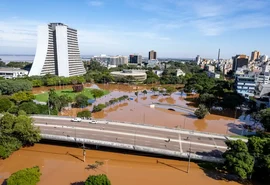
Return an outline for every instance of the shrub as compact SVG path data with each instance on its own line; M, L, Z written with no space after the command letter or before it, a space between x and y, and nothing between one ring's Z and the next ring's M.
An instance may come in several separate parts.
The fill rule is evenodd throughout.
M7 181L7 185L36 185L40 180L41 173L39 168L38 166L34 166L36 167L28 168L24 169L14 173L9 177Z
M201 104L200 104L198 109L196 110L194 114L200 119L203 119L204 118L207 113L208 115L208 110L205 105Z
M102 174L98 175L90 175L85 182L85 185L111 185L111 183L107 176L105 174Z
M77 117L86 118L90 118L91 116L91 112L87 110L83 110L85 111L79 112L77 113Z

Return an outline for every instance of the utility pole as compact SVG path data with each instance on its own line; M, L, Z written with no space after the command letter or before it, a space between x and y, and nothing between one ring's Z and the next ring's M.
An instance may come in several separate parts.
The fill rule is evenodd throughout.
M188 174L190 169L190 165L191 153L191 143L190 141L189 153L189 157L188 164L187 172Z
M83 160L85 163L86 152L84 142L83 145Z

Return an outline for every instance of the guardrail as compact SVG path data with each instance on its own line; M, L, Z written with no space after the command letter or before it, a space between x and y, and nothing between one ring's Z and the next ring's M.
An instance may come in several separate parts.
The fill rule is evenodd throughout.
M70 137L54 135L45 134L41 134L42 139L71 142L76 143L81 143L93 145L109 147L114 148L124 149L131 150L148 153L164 155L173 157L177 157L184 158L188 159L190 154L190 158L194 160L199 160L203 161L219 163L223 163L224 159L223 158L219 158L206 156L199 155L191 153L192 154L187 153L183 153L176 151L167 150L149 147L142 146L129 144L120 143L105 141L95 140L91 139L79 138Z
M128 124L142 126L157 128L164 129L173 130L177 131L178 130L187 131L185 132L190 132L192 134L196 133L201 134L212 135L220 137L227 137L226 135L214 133L198 131L191 130L180 128L174 128L163 126L154 125L141 123L125 122L118 121L114 120L98 119L94 119L94 120L108 122L113 122L117 123ZM66 118L70 119L73 117L65 116L56 116L50 115L52 116L46 115L32 115L32 117L36 117L34 116L46 118L47 117L57 118L61 119L62 118ZM86 120L84 121L88 121L90 120Z

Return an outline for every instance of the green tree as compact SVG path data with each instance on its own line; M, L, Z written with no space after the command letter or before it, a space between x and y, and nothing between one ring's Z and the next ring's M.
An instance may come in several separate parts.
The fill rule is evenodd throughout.
M88 104L88 97L82 94L78 94L75 98L76 106L79 107L84 107L88 106L89 102Z
M4 95L10 95L17 92L22 91L31 91L32 89L32 85L31 81L24 79L16 79L12 80L0 80L0 92Z
M106 105L104 104L97 104L99 105L94 105L92 112L94 112L92 113L98 112L104 109L105 107L106 109Z
M166 88L165 86L166 92L166 93L170 95L176 91L176 89L172 86L167 86Z
M41 80L35 79L37 80L32 80L32 86L35 87L40 87L44 85L43 81Z
M227 147L228 145L228 149L223 155L224 159L225 157L225 162L224 164L226 169L230 172L237 175L241 178L243 179L247 179L252 173L254 164L254 158L248 153L248 149L247 144L240 140L235 140L237 141L226 141Z
M250 152L253 156L258 157L262 154L264 153L264 149L266 142L265 140L258 137L254 137L254 136L248 139L248 143L247 143L249 154Z
M8 179L7 181L7 185L36 185L40 180L41 173L39 168L38 166L34 166L36 167L28 168L24 169L16 172L11 175Z
M143 90L142 92L145 96L147 94L147 90Z
M39 112L39 110L36 103L32 102L23 102L23 103L19 105L19 110L23 110L24 111L28 114L38 114Z
M209 113L207 107L205 105L201 104L200 104L198 108L199 109L195 109L197 110L193 113L200 119L202 119Z
M8 112L11 114L15 114L16 116L19 110L18 106L12 106L12 107L8 109Z
M4 97L0 97L0 113L5 112L12 106L12 102L8 99L10 98Z
M260 121L263 125L265 129L265 131L270 132L270 108L266 109L259 111L259 119Z
M85 185L111 185L111 183L107 176L105 174L102 174L98 175L90 175L85 182Z
M34 127L32 118L29 117L24 115L19 115L15 120L14 124L13 133L23 144L24 145L32 145L37 142L40 141L41 137L40 135L40 131L38 128Z
M13 152L21 148L22 146L22 142L18 139L15 137L7 135L2 133L0 136L0 158L5 159L9 157Z
M157 91L158 93L158 88L156 87L152 87L151 89L154 93L154 95Z
M82 111L77 113L77 117L84 118L91 118L91 112L87 110Z
M236 93L229 93L231 92L227 93L224 96L222 104L224 106L222 107L234 109L242 104L243 104L243 103L245 100L246 99L242 96Z
M6 67L6 63L2 61L1 57L0 59L0 67Z
M104 94L105 93L101 90L97 89L93 89L92 88L91 93L95 99L103 96Z
M35 99L35 97L31 92L21 91L20 92L14 93L11 97L12 101L13 100L18 104L20 104L22 102L26 102L31 101Z
M73 103L71 102L73 101L71 97L66 94L61 95L59 97L60 105L60 109L59 112L63 107L67 107L69 103Z
M48 93L49 97L48 98L48 104L49 108L53 110L54 109L58 111L61 110L61 102L58 95L55 90L56 89L50 89Z
M199 97L199 101L200 103L205 105L209 108L211 108L211 107L215 101L216 99L214 95L213 94L205 93L203 95L202 93Z

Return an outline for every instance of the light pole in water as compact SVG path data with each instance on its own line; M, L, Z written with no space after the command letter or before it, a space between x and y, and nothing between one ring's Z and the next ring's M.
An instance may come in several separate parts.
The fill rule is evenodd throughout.
M187 173L189 173L190 168L190 164L191 154L191 143L190 141L189 154L188 165L187 169Z

